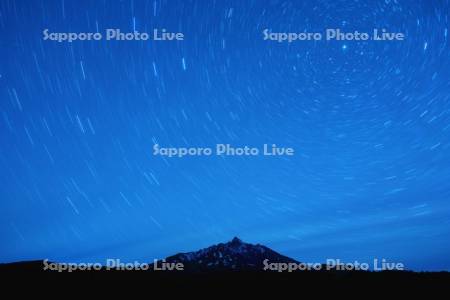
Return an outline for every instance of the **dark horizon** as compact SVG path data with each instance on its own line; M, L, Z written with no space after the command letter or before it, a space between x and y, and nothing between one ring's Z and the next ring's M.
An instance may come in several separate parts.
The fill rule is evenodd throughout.
M392 272L403 271L407 273L412 271L420 273L425 272L446 272L448 275L449 270L417 270L410 269L400 263L375 258L372 262L344 261L340 259L331 259L321 262L308 262L285 256L281 253L275 251L272 255L279 255L279 259L286 262L295 262L298 266L306 268L305 270L294 269L290 271L279 271L288 273L300 271L316 271L320 270L325 271L347 271ZM152 260L127 260L125 261L119 258L107 258L104 262L94 261L95 265L112 270L120 270L125 271L126 265L135 265L135 271L142 271L138 266L145 265L157 265L161 268L156 270L163 270L163 264L178 261L180 257L188 257L198 255L205 255L205 253L217 251L216 247L240 247L240 245L246 245L246 247L256 247L253 251L260 252L259 247L265 247L264 245L258 244L250 244L242 240L238 237L234 237L231 240L212 245L208 247L187 252L177 252L163 258L156 258ZM55 261L48 259L42 260L31 260L0 263L1 268L12 267L12 270L18 271L22 270L20 266L34 266L33 271L38 271L36 263L42 264L39 270L52 273L56 271L56 264L66 265L69 264L78 264L75 262L59 261ZM255 267L251 264L251 269L244 267L240 270L246 272L251 271L255 272L272 271L278 273L277 269L270 269L270 266L280 262L279 260L270 260L263 253L263 262L256 260L263 266L259 267ZM222 272L228 270L208 268L201 272ZM189 274L194 270L184 267L183 271ZM252 251L247 250L248 259L252 258ZM265 248L269 251L273 251L273 249ZM242 263L251 263L244 260ZM63 273L69 271L58 271ZM84 264L89 262L83 261Z

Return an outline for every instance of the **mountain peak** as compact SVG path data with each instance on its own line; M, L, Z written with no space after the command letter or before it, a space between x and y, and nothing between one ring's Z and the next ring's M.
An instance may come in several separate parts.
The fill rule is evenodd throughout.
M234 237L231 241L230 243L233 244L237 245L238 244L242 244L243 242L242 240L237 237Z
M231 241L215 245L192 252L181 253L165 258L166 262L180 262L184 264L187 270L243 270L247 269L262 270L263 266L263 262L266 258L271 262L297 262L288 257L282 255L262 245L246 243L237 237L234 237Z

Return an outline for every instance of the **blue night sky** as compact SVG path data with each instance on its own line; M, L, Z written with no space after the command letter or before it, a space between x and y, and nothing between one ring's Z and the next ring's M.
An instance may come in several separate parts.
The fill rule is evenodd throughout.
M16 1L0 0L0 262L41 259L70 262L102 262L107 258L147 261L181 252L192 251L239 236L243 241L264 244L283 254L305 262L323 262L328 258L365 262L376 258L405 263L407 268L417 270L450 270L450 87L449 0L391 1L206 1L164 0L136 1ZM164 147L215 147L217 143L255 147L268 144L295 148L295 156L205 156L167 157L152 154L154 143ZM323 32L328 28L339 28L346 32L372 32L374 28L404 33L405 41L296 41L291 43L264 40L263 30L267 28L274 32ZM43 39L43 32L103 32L109 28L152 33L154 28L184 33L184 41L86 41L60 42Z

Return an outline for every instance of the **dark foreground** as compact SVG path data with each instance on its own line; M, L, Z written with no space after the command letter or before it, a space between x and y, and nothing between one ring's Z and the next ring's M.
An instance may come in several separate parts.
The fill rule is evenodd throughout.
M391 287L403 287L408 289L422 287L436 289L450 289L450 272L421 272L399 271L368 272L362 271L318 271L276 272L248 270L232 271L227 270L206 272L170 271L125 271L109 270L62 272L43 270L43 265L41 261L7 264L0 265L0 275L13 281L18 280L23 281L27 280L55 282L59 280L75 282L80 281L94 282L99 281L119 281L123 283L128 281L143 282L149 285L162 286L172 286L176 284L188 285L205 284L212 285L216 283L229 285L238 284L252 284L257 283L261 289L272 288L279 284L299 288L327 287L331 286L350 287L374 287L378 288Z

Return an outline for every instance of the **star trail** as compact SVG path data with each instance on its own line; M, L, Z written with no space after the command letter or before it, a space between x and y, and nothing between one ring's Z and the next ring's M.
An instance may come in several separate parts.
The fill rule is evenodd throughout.
M242 1L158 0L142 1L0 0L0 262L8 262L47 258L54 261L103 261L107 258L149 261L179 252L191 251L238 236L246 241L263 244L300 261L321 262L332 257L344 261L369 261L375 258L401 262L412 270L450 270L450 47L448 39L450 8L449 0L319 1ZM238 148L270 149L281 155L217 155L214 150L218 144ZM155 156L154 148L211 148L211 155ZM329 28L345 33L359 33L327 39ZM292 149L291 156L281 150Z

